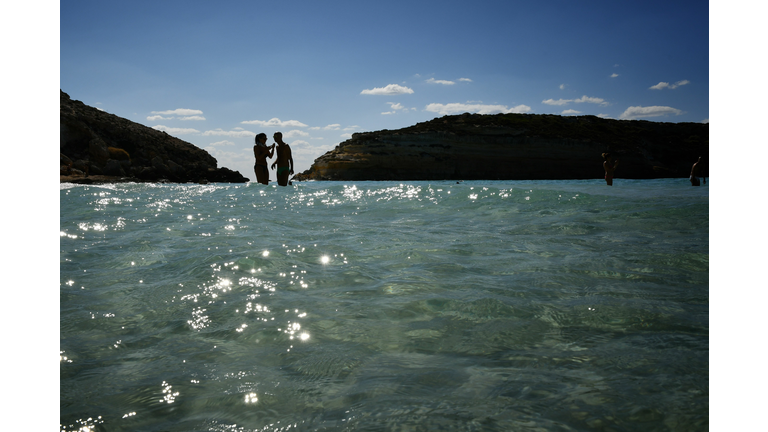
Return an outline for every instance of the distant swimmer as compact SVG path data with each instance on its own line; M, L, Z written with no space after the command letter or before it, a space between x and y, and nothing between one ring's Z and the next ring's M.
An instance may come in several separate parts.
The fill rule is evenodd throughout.
M277 180L279 185L283 186L287 186L289 182L288 181L290 175L294 173L294 163L292 157L291 149L288 144L284 143L282 139L282 132L276 132L273 137L277 145L277 156L276 161L271 165L273 170L277 165Z
M269 175L267 158L272 158L274 154L275 144L269 147L266 145L267 137L265 133L259 133L255 138L255 144L253 148L255 160L254 170L257 178L257 182L265 185L269 183Z
M615 169L618 167L619 161L613 161L612 156L608 153L603 153L602 156L605 159L603 164L605 171L605 178L607 185L612 186L612 183Z
M694 186L700 186L701 182L700 178L703 179L703 183L706 184L706 177L704 169L704 164L700 156L697 161L693 164L691 172L689 179L693 187Z

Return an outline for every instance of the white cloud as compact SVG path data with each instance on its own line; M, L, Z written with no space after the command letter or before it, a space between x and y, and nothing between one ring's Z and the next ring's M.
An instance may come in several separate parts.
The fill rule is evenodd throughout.
M291 143L290 144L294 158L295 159L301 156L306 156L311 160L331 150L336 146L332 145L312 145L304 140L298 140Z
M209 146L217 147L218 146L225 146L234 145L234 143L230 141L226 140L222 140L224 141L213 142L215 143L210 143Z
M174 115L187 116L200 115L204 113L200 110L186 109L175 109L177 110L157 111L152 111L151 114L168 115Z
M153 116L148 116L147 119L149 121L170 120L174 119L174 117L164 117L160 115L155 115Z
M641 118L662 116L671 115L679 115L683 114L683 111L670 107L664 106L651 106L647 107L631 106L621 114L619 118L628 120Z
M349 126L343 129L345 131L352 131L359 130L360 128L360 126L356 125L352 125L354 126Z
M242 129L238 130L225 131L219 128L214 130L210 130L203 132L203 136L218 136L239 137L255 137L256 133Z
M340 137L346 139L350 139L352 136L352 134L348 133L340 135Z
M670 85L669 83L665 82L661 82L656 85L650 87L649 89L660 90L665 88L674 89L680 86L686 85L690 83L690 81L686 80L682 80Z
M709 119L708 118L703 120L702 119L701 123L706 124L707 124L709 123Z
M562 90L564 90L566 86L565 84L562 84L558 87Z
M472 82L474 81L468 78L459 78L459 80L457 81L464 82Z
M283 134L284 138L292 138L298 136L307 136L310 134L308 133L303 131L297 130L292 130Z
M307 125L295 120L282 121L278 118L272 118L271 120L265 121L260 120L242 121L241 124L249 124L258 125L264 127L307 127Z
M194 121L206 120L205 117L195 115L197 116L191 116L181 117L178 119L185 121L193 120Z
M153 129L165 132L172 135L176 135L197 134L201 132L197 130L190 128L175 128L167 127L163 125L157 125L152 127Z
M340 124L331 124L324 127L312 127L309 129L314 130L338 130L342 127L341 126Z
M532 109L528 106L524 105L520 105L510 108L506 106L502 105L466 104L458 103L443 104L433 103L426 106L425 111L434 112L445 115L448 115L467 112L472 112L482 114L511 113L527 113Z
M560 100L549 99L547 100L542 101L542 103L549 105L561 106L566 104L572 101L573 100L558 99Z
M609 104L602 98L588 97L585 95L578 99L560 99L558 100L550 99L542 101L542 103L549 105L561 106L570 103L590 103L599 104L605 106Z
M390 84L385 87L381 88L376 88L363 90L360 94L373 95L391 95L406 94L410 94L414 93L413 89L395 84Z
M581 114L581 111L574 110L572 109L567 109L569 110L565 110L560 114L562 115L566 115Z
M383 112L380 114L384 115L388 115L395 114L399 111L403 110L406 111L410 110L402 105L403 104L391 102L387 102L392 110L393 111Z
M447 85L454 85L455 83L456 82L445 80L436 80L433 78L431 78L425 81L428 83L438 84Z
M240 152L227 151L231 149L211 145L210 146L203 148L208 152L217 160L218 166L225 167L238 171L243 175L252 179L254 178L253 165L253 154L250 147L240 149ZM248 161L244 164L242 163Z
M597 117L602 118L610 119L612 118L609 114L605 114L601 113L602 114L597 114Z
M619 76L619 74L615 73L614 72L611 76L611 78L615 78Z
M603 98L588 97L584 95L580 99L576 99L572 102L579 103L593 103L603 105L608 105L608 104Z

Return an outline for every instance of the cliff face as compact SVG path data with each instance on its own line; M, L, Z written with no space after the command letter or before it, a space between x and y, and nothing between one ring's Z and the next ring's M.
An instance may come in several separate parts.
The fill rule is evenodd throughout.
M239 172L217 167L217 160L205 151L189 143L167 134L72 100L61 90L60 97L60 133L61 175L66 177L66 181L84 181L88 179L146 181L168 180L174 182L248 182Z
M688 177L693 163L701 156L708 160L709 124L689 123L659 123L644 121L624 121L604 119L592 116L566 117L551 115L511 114L483 115L466 113L458 116L447 116L399 130L359 133L317 159L308 170L295 176L294 180L459 180L488 179L511 180L584 179L604 178L602 152L609 152L620 161L615 177L637 179L679 177Z

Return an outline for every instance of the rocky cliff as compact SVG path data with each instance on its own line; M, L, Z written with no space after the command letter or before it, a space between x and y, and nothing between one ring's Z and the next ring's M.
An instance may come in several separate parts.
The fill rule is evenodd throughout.
M620 161L615 177L638 179L680 177L688 177L693 163L701 156L708 160L709 124L691 123L665 123L603 119L593 116L571 116L516 114L481 115L466 113L461 115L443 117L402 129L352 134L352 138L339 144L335 149L317 158L309 170L294 176L295 180L467 180L479 179L492 180L592 179L604 177L602 153L609 152Z
M217 168L217 160L205 151L189 143L162 132L86 105L79 101L73 100L61 90L60 99L60 169L61 181L82 182L126 181L213 182L229 182L240 183L249 181L238 172L223 168Z

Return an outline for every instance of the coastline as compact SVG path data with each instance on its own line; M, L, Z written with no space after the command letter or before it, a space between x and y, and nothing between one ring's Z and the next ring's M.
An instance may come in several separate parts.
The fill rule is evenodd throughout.
M89 184L101 184L124 183L177 183L182 184L195 182L174 182L166 179L156 180L145 180L134 177L117 176L95 175L86 176L76 175L60 175L60 183ZM208 184L208 181L201 181L197 184Z

